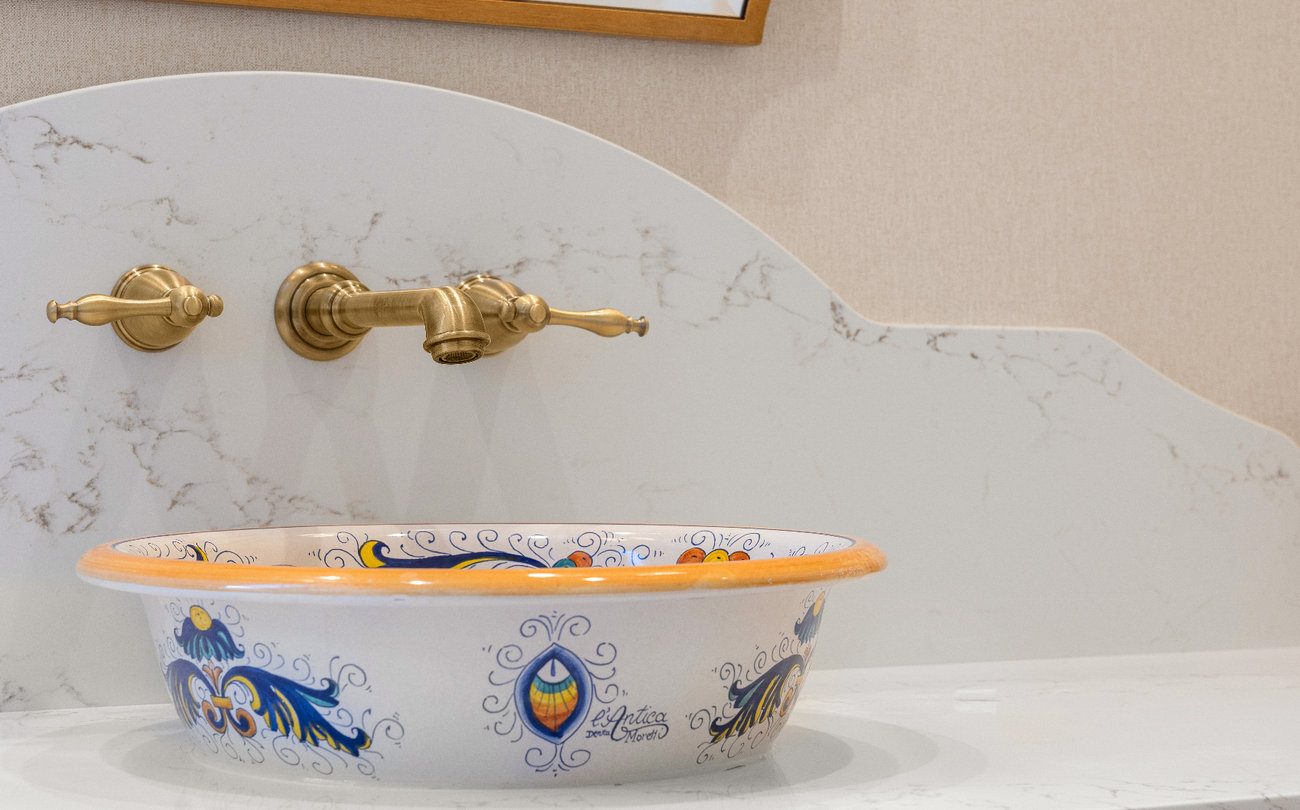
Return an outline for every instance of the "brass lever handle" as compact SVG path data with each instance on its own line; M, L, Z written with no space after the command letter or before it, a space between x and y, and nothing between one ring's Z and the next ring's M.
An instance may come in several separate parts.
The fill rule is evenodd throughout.
M114 287L112 296L88 295L66 304L50 301L45 311L52 324L61 318L93 326L99 326L111 323L121 339L137 350L153 352L165 350L182 342L204 318L219 316L225 307L220 296L206 294L173 270L159 265L146 265L134 268L123 275Z
M574 312L550 308L549 324L579 327L604 337L616 337L620 335L634 332L640 336L645 336L648 330L648 320L644 317L633 319L616 310L607 308L592 311Z
M96 294L85 296L73 302L61 305L52 300L47 306L46 314L52 324L61 318L75 321L92 326L100 326L125 317L148 315L169 315L173 306L171 300L166 298L146 301L134 301Z
M516 287L493 277L480 275L463 282L461 288L471 295L485 315L495 314L506 329L516 332L534 333L549 325L560 325L578 327L604 337L614 337L633 332L643 337L648 331L647 318L633 319L616 310L608 308L582 312L553 309L540 297L530 294L524 294ZM500 340L500 335L492 337L495 342Z
M607 308L583 312L561 310L552 308L539 296L524 293L520 288L501 279L485 275L478 275L467 279L458 285L475 303L483 313L486 329L492 339L485 354L496 354L519 343L528 334L537 332L549 325L560 325L578 327L604 337L614 337L633 332L643 337L648 331L648 321L645 317L633 319L617 310Z
M163 316L176 323L188 320L200 320L204 317L214 317L222 311L223 303L219 296L205 294L193 286L185 286L172 289L167 297L148 300L121 299L103 295L88 295L69 303L60 305L52 300L47 306L47 316L52 323L62 318L93 326L101 326L120 319L150 315Z

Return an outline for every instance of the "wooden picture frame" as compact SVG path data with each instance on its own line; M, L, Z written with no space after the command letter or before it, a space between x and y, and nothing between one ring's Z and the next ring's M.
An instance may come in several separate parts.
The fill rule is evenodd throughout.
M648 11L525 0L161 0L165 2L200 2L210 5L241 6L351 15L431 20L574 31L589 33L698 41L742 45L755 45L761 42L769 0L747 0L741 18L656 11Z

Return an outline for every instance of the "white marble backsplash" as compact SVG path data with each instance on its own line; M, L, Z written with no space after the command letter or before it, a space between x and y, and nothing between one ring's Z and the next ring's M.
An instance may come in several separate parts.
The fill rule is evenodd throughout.
M835 591L819 648L819 664L834 667L1300 644L1300 448L1281 434L1230 414L1176 386L1101 335L1088 331L884 326L855 315L808 270L751 225L697 189L618 147L553 121L480 99L413 85L346 77L252 73L170 77L78 91L0 109L0 276L9 280L0 332L0 527L0 710L153 702L166 699L135 598L82 585L72 567L89 546L123 537L198 529L350 521L618 521L762 525L855 534L890 554L888 571ZM651 319L650 335L609 340L554 326L501 356L462 367L437 367L421 349L421 329L376 329L347 358L320 364L297 357L279 340L270 313L275 290L293 268L317 259L345 265L373 289L441 285L484 271L505 277L563 309L615 308ZM146 262L167 265L226 302L225 313L164 354L134 352L108 328L45 321L45 302L108 292L121 272Z

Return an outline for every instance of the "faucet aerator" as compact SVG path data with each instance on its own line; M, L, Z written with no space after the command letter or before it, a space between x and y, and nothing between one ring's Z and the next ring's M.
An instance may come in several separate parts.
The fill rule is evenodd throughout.
M483 356L486 341L462 338L441 341L426 348L437 363L452 365L473 362Z

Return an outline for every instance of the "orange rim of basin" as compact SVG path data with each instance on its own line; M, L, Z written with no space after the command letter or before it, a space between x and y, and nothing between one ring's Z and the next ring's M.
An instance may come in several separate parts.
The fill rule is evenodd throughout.
M847 548L822 553L780 558L671 565L583 568L482 570L467 569L351 568L235 564L145 557L116 549L128 539L95 546L81 557L76 567L79 575L105 584L119 583L129 590L144 589L254 593L375 596L465 596L638 593L763 587L857 578L886 568L887 558L877 547L861 539L815 532L799 533L852 541ZM199 534L213 535L221 532L194 532L155 536L169 540ZM281 529L315 527L275 527Z

